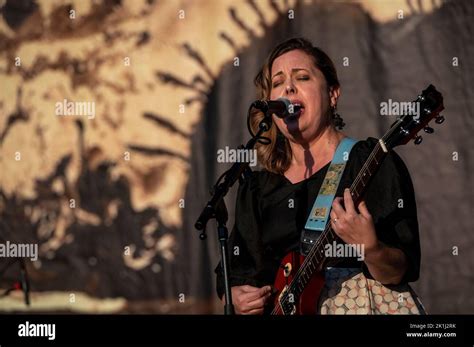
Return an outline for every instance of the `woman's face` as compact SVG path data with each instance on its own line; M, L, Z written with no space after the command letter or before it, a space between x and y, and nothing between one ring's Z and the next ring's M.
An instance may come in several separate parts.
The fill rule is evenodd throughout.
M294 104L300 104L302 107L301 112L293 117L287 117L284 119L273 117L276 124L282 133L291 141L303 144L308 143L319 135L324 128L330 124L328 115L331 106L336 104L339 93L339 88L329 92L325 78L321 71L315 67L312 57L300 50L292 50L280 56L274 60L271 71L271 88L270 99L274 100L283 97L288 99Z

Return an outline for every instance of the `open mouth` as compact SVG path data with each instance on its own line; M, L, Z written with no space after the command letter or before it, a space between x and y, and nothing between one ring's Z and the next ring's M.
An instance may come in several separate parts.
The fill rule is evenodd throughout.
M292 101L288 116L286 117L291 119L295 119L297 118L303 114L305 109L304 105L301 101L297 100L293 100L295 101Z

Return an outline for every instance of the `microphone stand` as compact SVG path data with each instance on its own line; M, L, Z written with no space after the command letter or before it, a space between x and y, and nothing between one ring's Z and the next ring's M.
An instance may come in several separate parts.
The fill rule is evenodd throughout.
M4 272L13 264L18 261L20 264L20 281L15 283L14 285L3 292L0 296L0 298L8 296L12 291L20 289L23 291L24 297L25 305L30 306L29 285L29 281L24 259L22 258L16 258L8 261L6 265L0 270L0 275Z
M230 274L228 258L228 231L226 224L228 218L228 214L224 199L229 190L237 180L250 174L249 162L236 163L219 178L211 192L212 197L205 206L195 224L195 229L202 231L200 237L201 241L206 239L206 225L209 220L215 218L217 222L217 235L219 240L221 261L224 276L225 296L224 314L229 315L235 314L230 285ZM262 140L262 134L270 129L272 125L272 119L266 110L264 110L265 116L260 122L258 132L247 143L245 147L242 146L238 147L247 150L252 150L258 141ZM248 121L250 116L250 108L256 107L254 102L249 109ZM219 182L223 179L222 183Z
M25 261L22 257L20 260L20 269L21 287L24 293L25 304L30 307L30 288L27 270L26 271Z
M12 291L21 289L23 291L25 304L26 306L30 306L30 286L29 282L27 269L26 267L24 258L14 258L7 260L6 265L0 268L0 278L7 269L18 261L20 264L20 280L11 287L6 290L1 294L0 293L0 298L8 296ZM0 236L0 241L5 241L7 240Z

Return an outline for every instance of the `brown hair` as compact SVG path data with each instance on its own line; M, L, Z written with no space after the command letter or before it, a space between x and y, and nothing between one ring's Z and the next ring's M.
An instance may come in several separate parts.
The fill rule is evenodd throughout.
M271 90L271 71L274 60L285 53L294 50L301 50L313 58L315 67L322 72L326 80L329 90L340 86L336 70L332 61L326 53L319 48L314 46L311 42L303 38L291 38L279 44L272 50L261 69L254 80L256 86L259 99L269 99ZM278 174L282 174L287 170L290 165L292 156L291 148L287 139L276 126L272 126L269 131L263 134L263 135L271 139L271 143L267 145L257 143L256 147L259 161L266 170ZM257 132L259 123L264 116L262 112L257 112L252 115L251 126L254 133Z

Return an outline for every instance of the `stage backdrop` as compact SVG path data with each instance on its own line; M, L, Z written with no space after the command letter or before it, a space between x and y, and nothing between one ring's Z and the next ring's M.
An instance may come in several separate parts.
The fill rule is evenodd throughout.
M346 123L346 134L362 139L381 136L395 118L380 115L380 103L387 100L410 101L431 82L444 94L446 121L418 147L411 144L397 150L409 168L415 186L419 217L422 256L421 279L413 285L430 313L474 313L473 285L474 251L472 182L473 114L474 3L468 0L446 1L208 1L57 1L1 0L0 41L0 243L38 245L38 259L25 260L32 292L32 308L25 307L20 291L0 300L0 311L33 311L199 313L222 312L215 298L213 270L218 261L218 247L213 223L208 225L208 240L201 241L193 223L209 197L209 188L230 164L217 163L217 150L237 146L248 139L245 123L247 108L256 97L252 80L270 49L284 39L303 35L328 52L336 64L343 90L338 107ZM7 289L20 278L20 263L6 257L0 259L0 288ZM233 224L235 186L226 199L230 214L229 229Z

